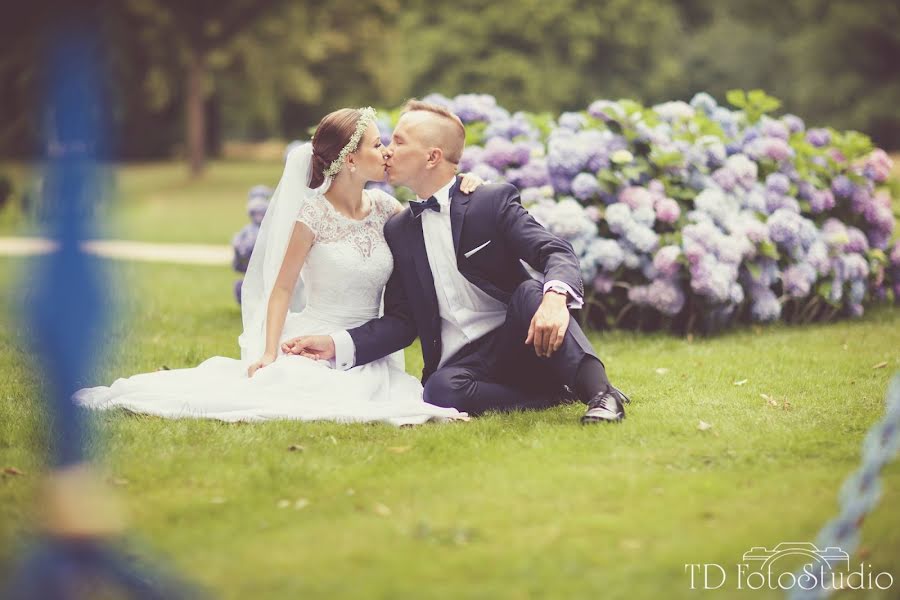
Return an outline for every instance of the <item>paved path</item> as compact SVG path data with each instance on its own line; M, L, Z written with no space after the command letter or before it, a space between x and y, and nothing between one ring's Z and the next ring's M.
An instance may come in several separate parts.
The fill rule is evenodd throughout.
M185 264L214 265L230 265L233 255L232 247L225 245L183 244L165 244L119 240L92 240L84 243L83 247L87 252L102 257L114 259ZM53 244L49 239L32 237L0 237L0 256L28 256L48 253L53 249Z

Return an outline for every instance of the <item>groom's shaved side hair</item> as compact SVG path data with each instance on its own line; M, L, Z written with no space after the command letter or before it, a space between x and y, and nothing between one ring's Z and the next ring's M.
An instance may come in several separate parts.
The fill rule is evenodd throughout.
M428 120L416 123L416 128L420 130L428 144L441 148L445 159L454 164L459 164L465 145L465 128L460 118L444 106L413 99L409 99L404 106L402 114L414 112L428 113Z

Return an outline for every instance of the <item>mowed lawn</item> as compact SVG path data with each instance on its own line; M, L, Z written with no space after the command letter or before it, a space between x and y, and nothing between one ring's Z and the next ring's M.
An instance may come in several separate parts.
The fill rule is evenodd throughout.
M280 422L232 425L198 420L167 420L118 412L93 415L91 450L129 512L132 533L127 544L137 556L161 557L216 595L229 598L654 598L735 597L734 567L750 547L814 540L821 526L836 513L839 484L857 466L864 433L882 415L886 385L900 366L900 310L882 306L857 321L798 328L775 326L740 330L709 340L618 332L591 335L614 381L633 397L625 423L617 426L581 427L577 405L530 413L488 415L471 422L400 428L383 425ZM225 268L109 263L110 289L119 300L97 371L84 384L110 383L117 375L190 366L211 355L236 356L241 315L230 293L235 274ZM25 475L0 477L0 581L4 580L29 531L48 442L40 404L38 359L24 353L30 336L20 316L10 312L14 296L33 282L31 260L0 258L0 467L16 467ZM884 472L883 499L862 530L860 561L900 578L900 466L895 461ZM720 563L733 579L718 592L691 591L684 563ZM422 362L417 347L406 352L409 371L418 372ZM895 598L896 589L872 597ZM772 590L752 596L779 597Z
M186 166L176 162L135 163L117 167L101 169L104 198L98 209L100 235L112 238L154 242L228 244L233 234L249 222L246 212L247 194L251 186L261 184L275 188L282 173L283 163L276 161L258 162L250 161L211 161L203 178L195 180L189 179ZM24 219L17 203L9 203L0 213L0 236L33 235L37 230ZM20 163L0 163L0 174L9 176L17 193L34 188L39 169Z

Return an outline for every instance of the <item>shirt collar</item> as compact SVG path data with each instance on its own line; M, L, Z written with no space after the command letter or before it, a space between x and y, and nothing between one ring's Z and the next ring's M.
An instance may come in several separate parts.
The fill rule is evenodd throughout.
M433 195L438 201L442 208L448 206L450 202L449 193L456 181L455 175L451 180L446 183L443 187L436 191Z

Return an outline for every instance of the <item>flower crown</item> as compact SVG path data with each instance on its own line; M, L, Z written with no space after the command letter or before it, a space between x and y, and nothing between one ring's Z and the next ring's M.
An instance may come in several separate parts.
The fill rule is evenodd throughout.
M349 141L343 148L335 160L323 172L324 176L330 178L334 178L341 170L348 154L355 151L359 146L361 139L369 124L375 120L376 116L376 112L372 107L358 108L360 115L355 130Z

